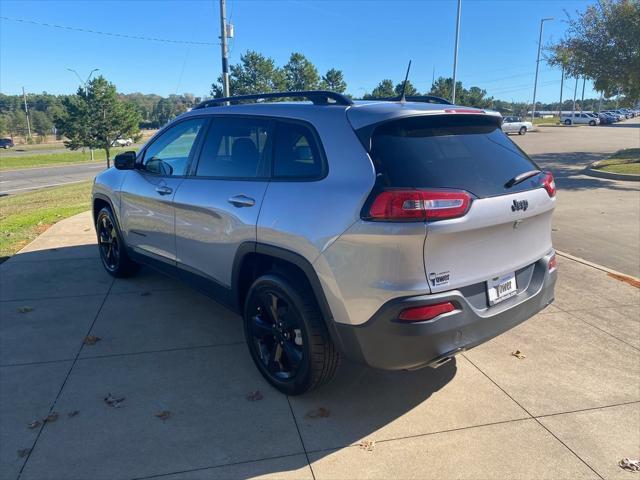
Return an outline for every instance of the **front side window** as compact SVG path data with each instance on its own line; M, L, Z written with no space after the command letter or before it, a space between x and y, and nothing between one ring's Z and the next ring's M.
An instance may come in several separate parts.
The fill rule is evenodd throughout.
M196 171L196 176L202 176L226 178L257 178L266 176L265 166L269 156L270 146L270 121L265 119L220 117L214 120L205 140Z
M323 173L323 163L319 148L310 129L303 124L284 122L278 122L274 153L274 176L278 178L291 178L311 179L321 177Z
M196 139L206 120L202 118L195 118L181 122L167 130L154 141L145 151L143 162L143 169L150 173L165 176L181 176L185 175Z

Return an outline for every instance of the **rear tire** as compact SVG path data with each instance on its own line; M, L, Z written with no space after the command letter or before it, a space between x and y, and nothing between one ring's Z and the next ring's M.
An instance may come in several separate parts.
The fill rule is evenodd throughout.
M331 339L315 297L306 282L292 281L279 273L271 273L259 277L249 289L244 309L244 322L246 342L255 365L266 380L279 391L287 395L299 395L317 388L331 379L334 375L339 362L339 354Z
M571 120L567 119L568 120L565 120L564 124L568 126L571 125Z
M523 126L523 127L520 128L518 133L520 134L518 135L525 135L527 132L527 128Z
M96 231L100 256L104 269L111 275L117 278L122 278L129 277L137 273L140 267L137 263L130 259L127 253L125 245L112 212L107 206L99 211L96 221Z

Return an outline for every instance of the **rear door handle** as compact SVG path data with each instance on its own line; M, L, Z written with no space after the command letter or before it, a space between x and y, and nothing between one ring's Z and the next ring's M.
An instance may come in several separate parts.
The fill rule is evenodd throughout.
M155 191L161 195L168 195L172 193L173 192L172 188L165 186L156 187Z
M229 198L228 202L236 207L250 207L255 205L255 201L254 199L244 195L236 195Z

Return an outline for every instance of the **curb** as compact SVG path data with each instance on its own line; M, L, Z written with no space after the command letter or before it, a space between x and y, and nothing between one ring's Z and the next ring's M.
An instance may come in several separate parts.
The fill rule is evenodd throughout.
M608 274L612 277L618 280L623 281L633 286L640 288L640 278L620 272L584 259L559 250L555 250L556 254L560 256L574 261L585 265L604 272Z
M594 161L594 163L585 168L582 173L588 176L613 180L630 181L640 181L640 175L630 174L622 174L603 171L593 168L593 166L598 163Z

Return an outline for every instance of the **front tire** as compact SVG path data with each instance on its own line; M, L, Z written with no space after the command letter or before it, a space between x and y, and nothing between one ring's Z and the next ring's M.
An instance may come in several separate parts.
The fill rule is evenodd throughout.
M100 256L104 269L111 275L117 278L129 277L135 274L139 269L139 264L135 263L128 255L123 241L113 214L109 208L106 207L101 209L97 216L96 225L96 231Z
M571 125L571 120L567 119L568 120L565 120L564 124L568 126Z
M595 126L596 124L596 122L594 121L590 121L589 124L591 126Z
M331 339L316 300L311 290L304 281L290 281L279 273L272 273L259 277L251 286L245 303L244 314L245 337L251 356L259 371L270 384L286 395L299 395L317 388L331 379L334 375L339 362L339 354Z
M523 126L523 127L520 128L518 133L520 134L518 135L525 135L527 132L527 128Z

